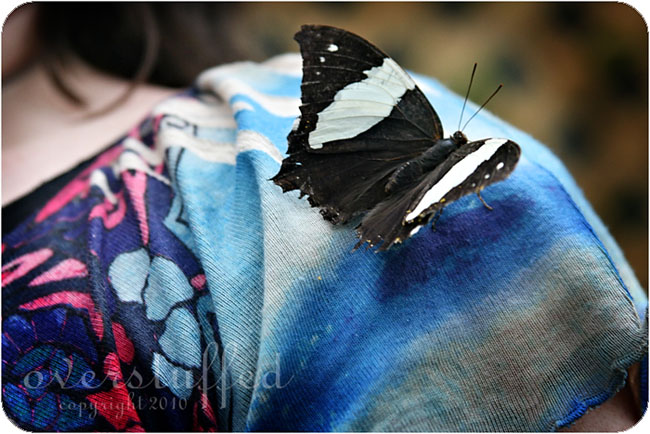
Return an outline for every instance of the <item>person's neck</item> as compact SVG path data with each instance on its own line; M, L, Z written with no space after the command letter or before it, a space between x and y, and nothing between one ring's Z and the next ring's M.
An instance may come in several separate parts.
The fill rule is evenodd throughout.
M100 113L128 90L129 81L110 76L78 61L71 61L66 66L63 78L73 91L85 101L84 105L76 104L59 90L41 63L35 63L19 75L2 84L2 205L7 204L29 192L42 183L73 167L78 163L92 156L121 136L143 118L157 102L174 93L175 89L146 85L137 86L127 99L110 111Z

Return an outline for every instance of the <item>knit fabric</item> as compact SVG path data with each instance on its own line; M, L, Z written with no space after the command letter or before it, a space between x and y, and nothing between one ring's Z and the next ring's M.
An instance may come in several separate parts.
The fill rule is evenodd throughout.
M195 87L158 105L150 116L109 149L13 232L3 235L2 395L5 411L16 424L30 430L93 430L490 431L547 431L569 424L623 386L627 367L643 358L647 351L646 298L622 254L561 163L536 140L482 111L464 133L471 139L503 136L520 144L523 158L510 178L483 191L492 212L473 195L448 205L433 231L425 228L390 252L355 251L355 224L333 226L295 192L285 194L268 179L277 173L286 148L286 137L300 111L300 56L286 55L258 64L248 62L222 66L203 73ZM464 101L431 79L413 75L446 126L455 125Z

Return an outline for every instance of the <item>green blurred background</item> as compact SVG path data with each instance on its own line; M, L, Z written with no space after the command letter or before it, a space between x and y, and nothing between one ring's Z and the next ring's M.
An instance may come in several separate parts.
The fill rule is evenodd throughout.
M489 110L546 144L562 159L623 250L643 286L648 287L648 36L645 22L632 7L618 3L347 3L246 3L233 5L232 41L239 57L260 61L276 54L298 49L292 35L305 23L334 25L354 32L373 42L405 68L434 77L459 94L464 94L472 64L477 61L479 65L472 95L483 99L499 82L504 84L503 90L489 105Z

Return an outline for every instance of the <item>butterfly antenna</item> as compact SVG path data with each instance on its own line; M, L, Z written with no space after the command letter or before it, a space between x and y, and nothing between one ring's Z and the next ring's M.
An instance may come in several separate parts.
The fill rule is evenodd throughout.
M498 92L503 86L504 85L500 84L499 85L494 92L490 96L468 120L463 126L464 130L467 125L487 104Z
M460 130L461 125L465 107L466 105L472 84L475 73L477 67L477 63L475 61L473 68L470 79L465 98L463 104L460 117L458 126L458 130Z

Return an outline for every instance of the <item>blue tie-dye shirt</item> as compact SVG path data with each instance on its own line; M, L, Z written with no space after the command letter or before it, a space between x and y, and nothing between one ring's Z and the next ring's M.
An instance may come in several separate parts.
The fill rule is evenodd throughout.
M564 426L613 395L625 381L627 368L646 355L646 296L619 249L561 163L541 143L483 111L465 132L470 139L504 136L520 144L523 157L509 179L485 189L484 197L494 210L489 212L474 195L450 204L434 230L423 230L390 252L351 251L356 241L354 225L332 226L296 192L283 194L269 179L277 173L287 146L286 137L300 111L300 56L287 54L260 64L245 62L215 68L202 74L195 87L157 106L149 117L111 147L18 228L3 236L3 403L10 418L28 430L48 430L479 431L545 431ZM459 115L463 101L432 79L413 75L446 126Z

